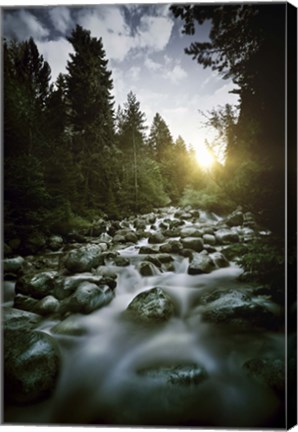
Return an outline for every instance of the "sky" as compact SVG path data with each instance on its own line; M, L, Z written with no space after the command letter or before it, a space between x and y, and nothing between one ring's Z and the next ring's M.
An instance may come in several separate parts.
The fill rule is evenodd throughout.
M182 35L182 22L174 18L169 8L170 4L100 4L102 5L28 7L22 6L4 9L2 13L2 33L7 39L25 40L32 36L40 52L48 62L52 71L52 78L54 82L60 72L65 73L67 61L72 50L72 45L66 40L77 23L90 31L93 37L102 38L114 84L113 94L115 99L115 108L124 103L130 90L134 92L146 117L149 132L154 115L158 112L166 122L174 139L181 135L187 144L197 149L206 139L212 140L212 132L204 127L204 118L200 111L206 113L212 109L227 103L234 105L239 101L237 95L229 93L234 87L231 81L225 80L209 68L205 69L183 51L193 41L208 41L210 23L199 26L194 36Z

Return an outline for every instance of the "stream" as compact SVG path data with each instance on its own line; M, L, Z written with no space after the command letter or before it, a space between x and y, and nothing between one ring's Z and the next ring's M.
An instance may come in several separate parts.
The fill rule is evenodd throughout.
M107 269L117 275L117 284L113 300L105 306L86 314L74 313L75 326L81 330L75 334L56 333L52 330L61 320L54 315L43 318L35 328L53 337L58 343L61 355L61 368L53 395L42 401L24 405L6 403L4 417L5 422L11 424L129 425L141 426L218 427L284 427L284 397L282 393L247 374L242 365L253 358L284 359L285 341L283 328L255 325L247 317L244 326L242 320L217 320L207 319L205 313L211 303L217 305L212 295L219 291L222 297L232 292L247 293L256 305L278 315L278 306L267 296L255 294L255 286L237 280L243 271L234 261L230 261L228 266L216 268L208 273L188 274L190 258L173 252L171 266L154 267L153 275L145 276L140 275L139 264L149 255L140 253L140 247L149 246L148 236L134 243L123 243L113 248L123 258L127 259L130 265L116 266L112 259L105 262ZM175 312L169 319L152 324L127 317L124 312L137 295L158 286L172 299ZM207 378L197 382L191 380L186 384L180 380L175 381L166 379L160 369L180 365L201 365ZM216 215L200 212L200 218L185 219L182 228L198 227L211 234L223 226L224 221ZM147 224L145 230L149 234L160 231L163 224L175 219L175 209L171 209L158 216L154 224ZM13 281L5 281L4 307L12 307L15 294ZM241 242L246 230L239 225L228 229L239 234ZM224 252L223 245L217 243L208 251ZM49 252L45 256L65 254L61 250L57 253ZM140 371L156 370L160 372L144 373ZM129 229L134 230L134 225L127 223ZM179 241L180 235L169 239Z

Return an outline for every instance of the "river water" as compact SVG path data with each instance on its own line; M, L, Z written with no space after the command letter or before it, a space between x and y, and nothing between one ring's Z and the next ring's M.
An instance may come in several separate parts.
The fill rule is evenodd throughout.
M50 331L58 321L44 320L39 329L52 335L59 343L62 355L62 369L56 389L52 397L43 402L25 407L7 406L5 414L6 423L37 424L108 425L226 427L283 427L284 402L274 391L247 376L242 367L244 362L254 357L279 358L284 356L284 334L260 329L239 330L224 325L205 322L201 315L201 298L215 289L227 290L232 288L249 290L249 286L237 279L242 271L233 261L229 267L216 270L208 274L191 276L187 274L188 258L174 255L174 271L162 272L157 270L154 276L142 277L135 267L142 258L138 249L148 241L144 238L136 245L121 249L119 254L130 259L130 265L126 267L109 266L118 276L117 281L116 296L110 304L88 315L79 315L75 318L85 333L79 336L59 335ZM124 318L123 313L136 294L154 287L161 287L174 299L176 315L165 323L149 326ZM149 378L137 372L143 368L161 364L179 364L196 363L202 365L208 373L208 378L199 384L177 385ZM12 296L13 284L8 281L6 301ZM209 222L213 224L214 216Z

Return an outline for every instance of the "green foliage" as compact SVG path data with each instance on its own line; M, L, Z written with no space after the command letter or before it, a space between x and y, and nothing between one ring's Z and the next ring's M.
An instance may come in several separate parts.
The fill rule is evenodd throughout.
M223 192L215 183L211 182L204 187L200 189L194 189L190 186L185 189L183 193L180 201L180 205L183 206L191 205L191 207L205 210L210 211L221 214L233 210L235 207L235 203L227 198L223 193Z

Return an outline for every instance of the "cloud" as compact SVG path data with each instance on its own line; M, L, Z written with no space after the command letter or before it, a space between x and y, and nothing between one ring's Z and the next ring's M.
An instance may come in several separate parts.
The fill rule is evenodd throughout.
M49 64L51 68L51 76L53 81L55 81L59 73L66 73L66 67L67 61L69 57L69 53L73 53L74 51L71 44L64 38L59 38L58 40L48 41L37 41L36 43L39 51L44 57L44 58Z
M141 68L137 66L133 66L127 71L127 75L135 81L139 79L140 77Z
M12 12L4 12L3 26L5 38L6 37L10 39L24 40L28 39L32 37L36 40L41 40L49 36L49 30L41 23L38 20L34 15L29 12L22 9L18 11Z
M55 29L62 33L64 33L68 30L73 27L73 23L70 12L70 9L65 7L55 7L49 10L49 16Z
M172 70L169 70L164 74L164 78L168 79L174 84L176 84L187 77L188 76L186 71L178 64L176 64Z
M148 57L147 56L144 62L144 66L148 69L152 71L157 71L161 69L162 67L162 65L161 64L154 61Z
M171 36L172 30L174 23L170 18L161 16L142 16L140 22L138 29L138 36L137 41L139 46L143 48L147 48L152 51L161 51L165 48L169 41Z

